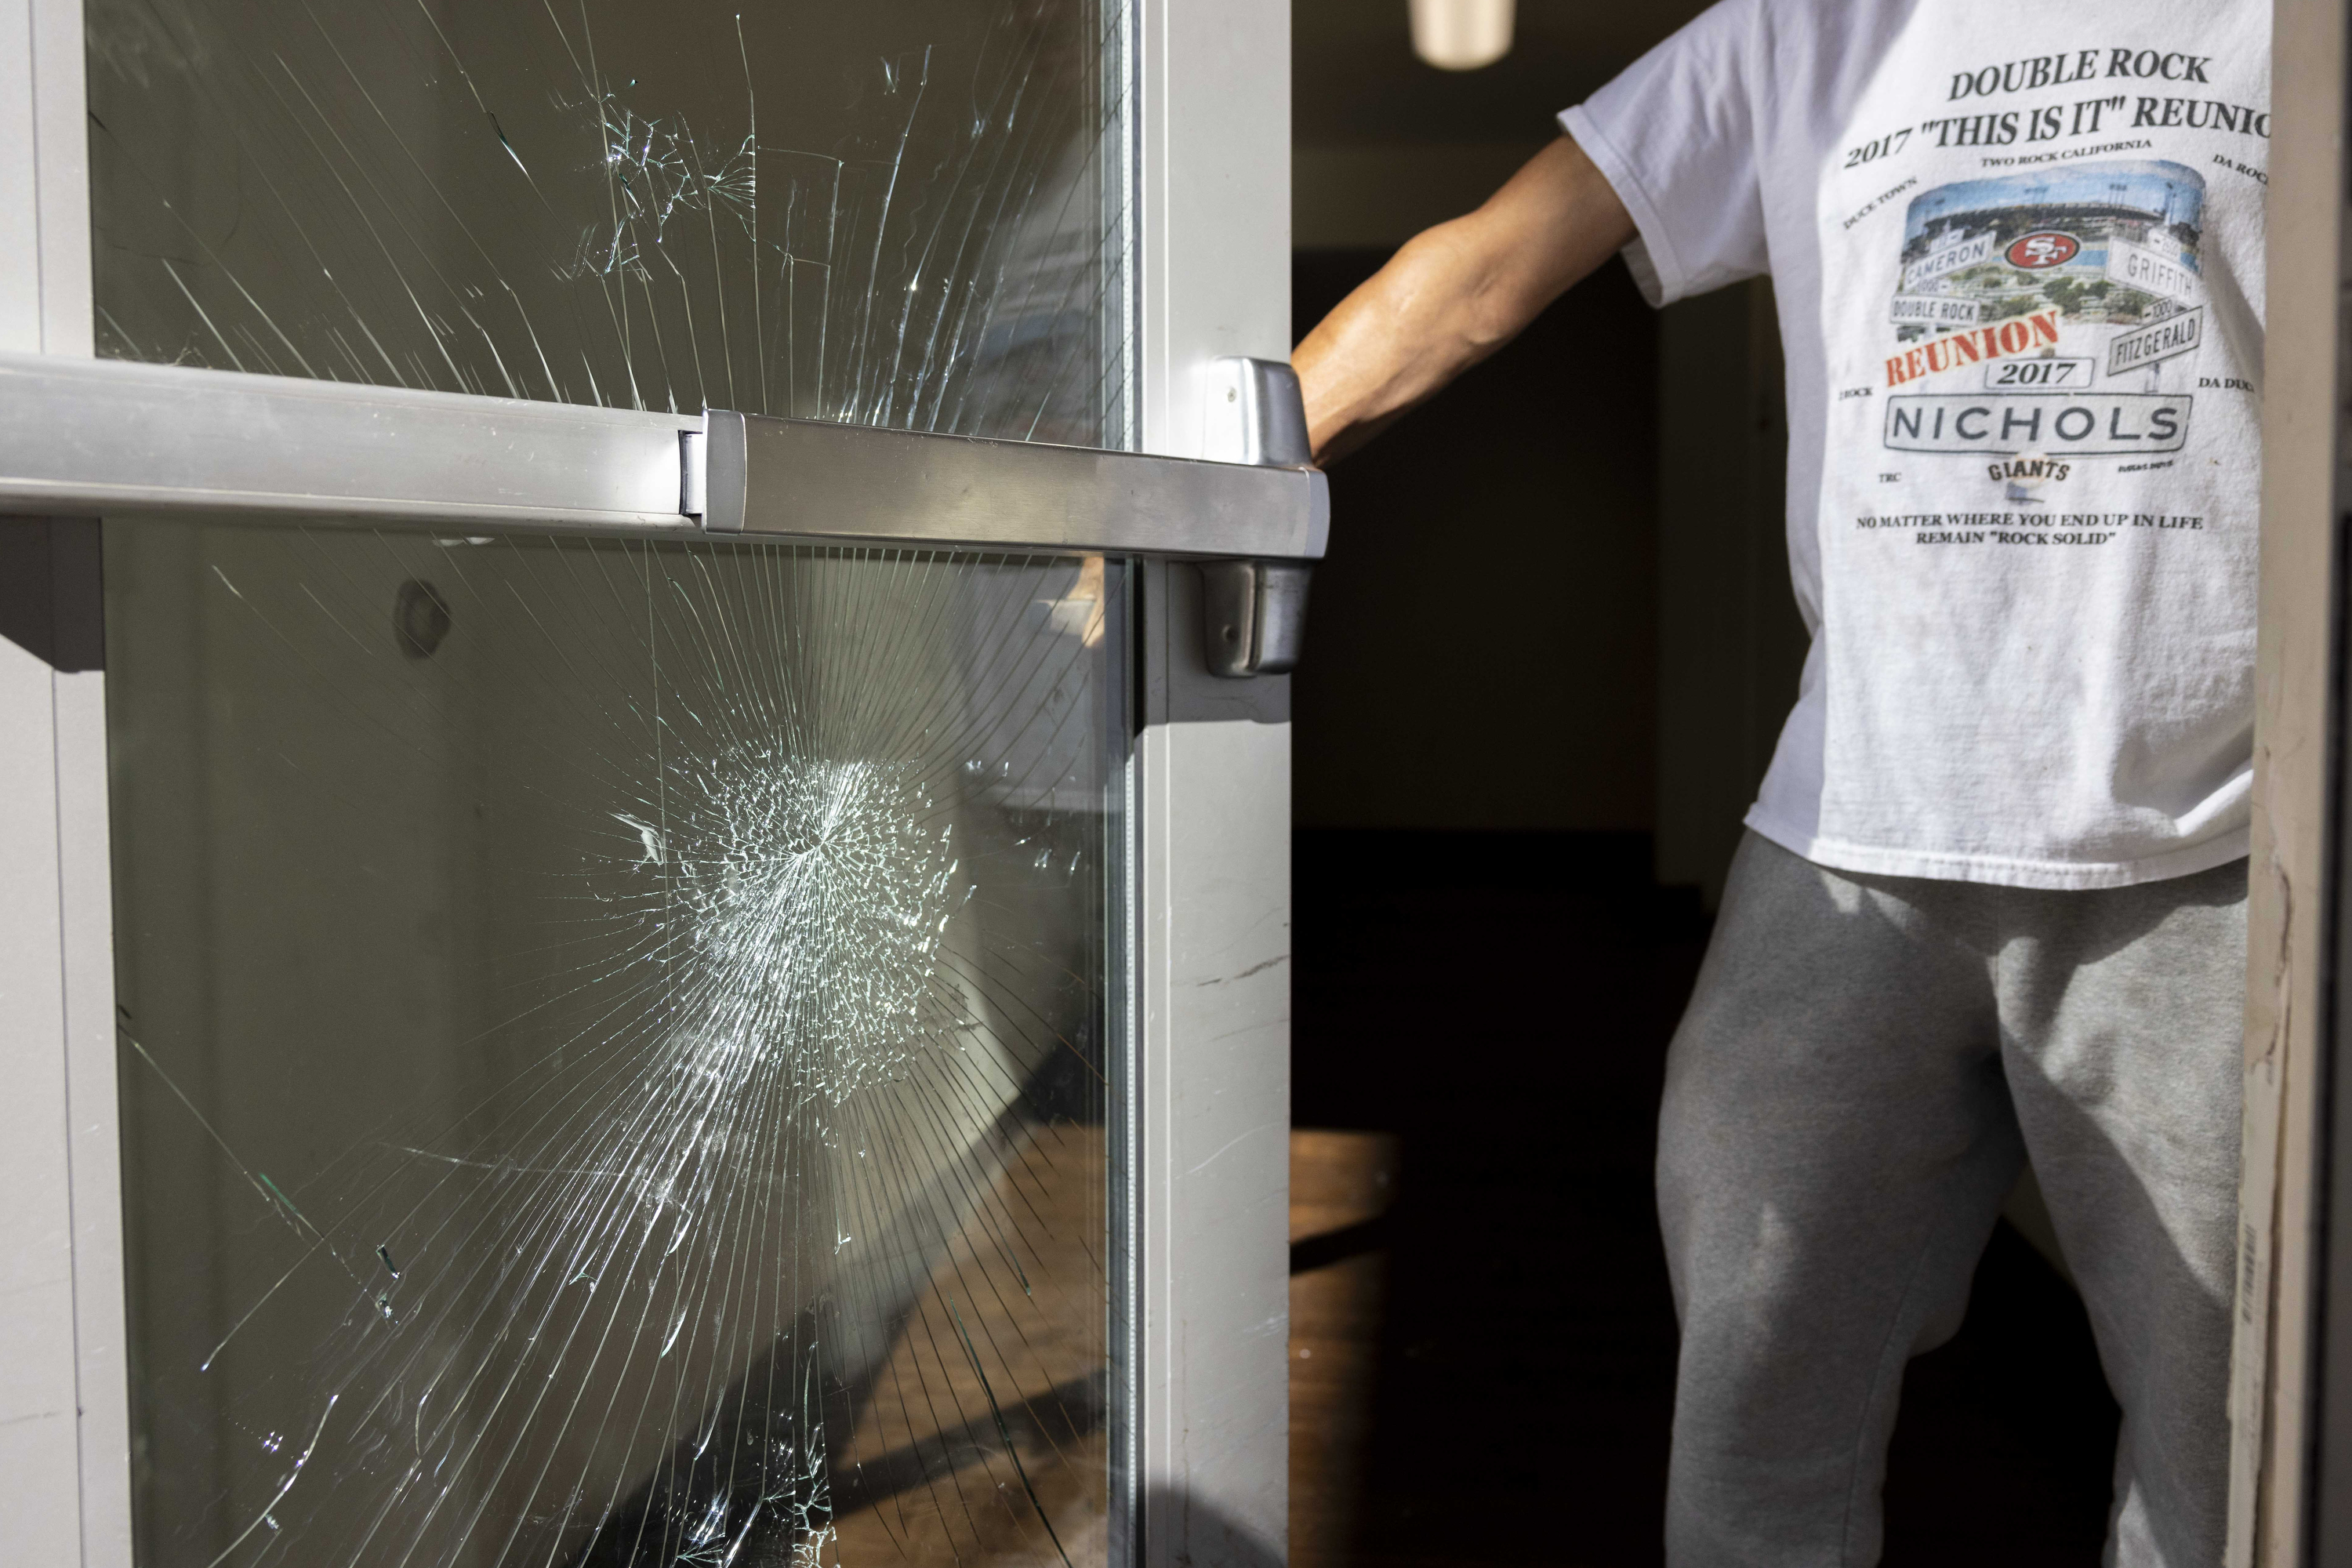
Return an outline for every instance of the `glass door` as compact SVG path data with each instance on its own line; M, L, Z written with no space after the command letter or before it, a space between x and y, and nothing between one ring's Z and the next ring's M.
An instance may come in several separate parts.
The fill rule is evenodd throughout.
M47 740L105 772L105 888L60 873L110 931L111 1050L66 1046L66 1100L110 1100L62 1159L75 1209L81 1560L165 1567L1131 1562L1182 1551L1188 1514L1222 1521L1214 1485L1169 1490L1164 1438L1213 1382L1154 1348L1184 1330L1179 1239L1208 1219L1163 1173L1222 1118L1279 1122L1264 1091L1185 1113L1169 1006L1185 868L1153 826L1220 804L1152 740L1205 677L1203 614L1250 637L1251 603L1208 605L1170 556L1319 554L1319 475L1125 454L1146 425L1134 13L1097 0L895 0L870 7L343 0L85 0L89 323L96 360L0 354L0 493L56 521L0 526L0 547L86 608L89 657L49 676L103 670L102 729ZM1229 1520L1202 1560L1242 1560L1266 1534ZM1228 783L1276 823L1287 808L1257 771ZM1264 692L1213 715L1274 734Z

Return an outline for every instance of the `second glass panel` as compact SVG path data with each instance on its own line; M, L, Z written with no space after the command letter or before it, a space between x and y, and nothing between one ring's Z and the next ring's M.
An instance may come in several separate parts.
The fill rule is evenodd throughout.
M906 428L1097 445L1115 434L1123 370L1118 8L1085 0L795 0L758 7L691 0L87 0L98 352L115 357L466 393L691 413L707 406Z

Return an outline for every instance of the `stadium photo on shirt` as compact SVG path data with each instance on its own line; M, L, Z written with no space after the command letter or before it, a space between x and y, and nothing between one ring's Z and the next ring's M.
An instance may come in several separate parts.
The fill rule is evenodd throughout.
M1889 319L1895 342L1885 368L1890 388L1931 377L1938 389L2024 395L2076 394L2098 386L2130 397L2069 404L2045 432L2034 408L1990 409L1985 418L1918 397L1889 400L1885 445L1895 449L1956 452L2015 451L2042 443L2083 456L2175 450L2186 434L2189 399L2176 396L2204 336L2206 314L2199 259L2205 190L2196 172L2168 161L2128 161L1955 183L1922 193L1908 207ZM2178 363L2180 385L2168 385L2165 370Z
M2131 161L1950 184L1923 193L1908 207L1891 317L1899 342L1914 342L1929 333L1980 328L2054 310L2060 321L2132 330L2194 310L2202 300L2199 262L2205 183L2192 169L2165 161ZM2116 370L2137 369L2179 347L2152 354L2126 353Z

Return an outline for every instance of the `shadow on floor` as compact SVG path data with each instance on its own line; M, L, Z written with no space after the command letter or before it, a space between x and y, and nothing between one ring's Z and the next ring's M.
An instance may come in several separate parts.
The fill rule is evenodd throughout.
M1647 838L1635 835L1473 835L1301 831L1296 857L1295 1124L1394 1133L1391 1141L1302 1141L1297 1159L1318 1172L1315 1211L1295 1215L1293 1564L1657 1563L1676 1338L1650 1191L1664 1051L1702 955L1708 923L1693 899L1650 884ZM2115 1421L2079 1302L2047 1264L2004 1225L1985 1257L1968 1322L1954 1342L1913 1363L1891 1462L1885 1562L1897 1567L2091 1565L2101 1550ZM1343 1168L1349 1147L1371 1151L1353 1179ZM1392 1190L1364 1185L1383 1161Z

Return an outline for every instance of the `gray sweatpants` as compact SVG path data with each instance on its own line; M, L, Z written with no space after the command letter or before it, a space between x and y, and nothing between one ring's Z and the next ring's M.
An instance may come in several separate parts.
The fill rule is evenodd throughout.
M2246 864L2126 889L2069 893L1835 873L1749 834L1736 857L1717 931L1669 1057L1658 1167L1660 1215L1682 1331L1666 1538L1672 1568L1808 1568L1877 1562L1885 1457L1906 1361L1958 1331L1975 1263L2029 1153L2123 1413L2108 1560L2126 1567L2206 1568L2221 1561L2227 1460L2226 1400L2238 1169Z

